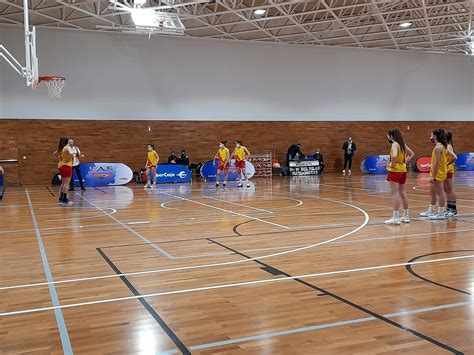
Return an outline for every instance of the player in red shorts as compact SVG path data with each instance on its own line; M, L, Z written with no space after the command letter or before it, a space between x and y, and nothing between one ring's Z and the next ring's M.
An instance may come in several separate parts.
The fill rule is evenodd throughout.
M70 181L72 177L72 172L73 160L74 154L71 147L68 144L68 138L60 138L57 150L53 153L59 160L58 167L61 178L60 195L59 199L59 203L64 206L70 206L74 203L70 201L67 196L69 188Z
M237 139L236 144L236 148L235 148L231 158L235 158L235 166L237 170L239 181L238 187L243 187L241 176L243 175L244 179L246 180L246 184L249 189L250 185L247 177L246 170L246 159L250 154L249 150L244 146L242 145L242 141Z
M454 164L455 160L451 159L450 158L454 152L452 133L448 131L446 134L447 146L446 154L448 163L447 164L447 177L443 184L447 199L447 208L446 217L452 217L457 215L457 209L456 202L457 198L456 194L454 190L453 177L455 169Z
M221 141L219 145L219 149L216 154L214 158L214 161L218 161L219 165L217 170L216 181L216 187L219 187L219 183L220 177L222 172L224 172L224 178L223 187L225 188L226 186L228 175L230 164L230 154L229 149L225 147L226 141L224 140L222 141Z
M407 173L406 164L413 158L414 154L412 150L405 144L401 132L397 127L388 131L387 136L389 142L391 143L390 158L387 168L388 172L387 181L389 181L392 196L393 210L393 217L385 222L387 224L394 224L398 225L402 222L405 223L409 223L408 197L405 188ZM402 200L404 212L403 217L400 218L399 210L400 206L400 199Z

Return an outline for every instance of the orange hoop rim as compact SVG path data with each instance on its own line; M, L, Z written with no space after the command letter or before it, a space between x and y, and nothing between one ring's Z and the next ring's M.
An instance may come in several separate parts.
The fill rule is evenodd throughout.
M43 81L47 81L60 80L65 81L66 79L65 77L59 76L53 76L49 75L51 76L42 76L38 77L38 83L42 82Z

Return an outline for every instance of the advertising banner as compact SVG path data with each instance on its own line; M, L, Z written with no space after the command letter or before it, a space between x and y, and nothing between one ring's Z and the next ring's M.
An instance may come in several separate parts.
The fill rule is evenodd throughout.
M188 167L183 165L175 164L160 164L157 168L157 184L172 183L180 183L191 182L192 178L192 174Z
M419 172L430 172L431 166L431 156L421 156L423 157L419 157L416 161L416 167Z
M473 171L474 169L474 152L464 152L457 154L458 159L456 161L455 166L457 170L469 171Z
M363 173L372 174L387 174L386 168L388 164L389 160L389 155L377 155L373 156L369 156L365 157L361 163L360 168Z
M122 163L82 163L80 167L85 186L113 186L124 185L131 181L133 176L132 170L129 167ZM74 171L73 172L74 185L79 187L79 181Z
M217 169L219 165L217 161L208 161L202 166L201 171L201 176L208 181L215 181L216 179ZM234 165L234 161L232 158L228 176L228 181L234 181L238 180L238 176L237 171ZM246 169L247 177L249 178L253 177L255 173L255 169L252 163L246 160ZM224 178L222 175L222 179Z

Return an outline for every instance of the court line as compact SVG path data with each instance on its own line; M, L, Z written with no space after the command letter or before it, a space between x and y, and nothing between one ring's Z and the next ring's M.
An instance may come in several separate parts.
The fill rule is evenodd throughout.
M59 298L58 298L54 284L54 279L51 272L48 261L42 238L28 190L29 189L25 188L26 199L27 198L32 219L35 230L38 245L45 275L48 282L48 286L51 299L53 306L58 308L54 308L54 312L60 336L62 347L64 354L71 355L73 354L73 352L69 337L67 328L60 306Z
M275 332L265 333L246 337L238 338L210 343L193 346L189 347L192 351L240 343L271 338L284 335L288 335L324 329L355 324L377 320L377 317L366 317L344 321L328 323L292 329ZM460 307L473 304L474 300L470 302L462 302L417 309L410 310L387 314L384 314L383 317L390 318L395 318L409 315L429 312Z
M434 232L420 233L409 234L393 236L383 237L368 238L351 240L347 240L337 241L329 245L334 246L338 244L349 243L354 243L367 242L379 240L397 239L410 237L417 238L436 235L441 234L446 234L453 233L474 231L474 229L463 229L459 230L454 230ZM310 244L301 244L299 245L285 246L251 249L243 250L240 252L248 252L263 251L296 248L309 245ZM176 259L181 259L196 258L206 256L212 256L231 255L236 253L204 253L202 254L194 254L182 256L175 256ZM182 242L186 242L185 240Z
M151 247L170 259L174 259L174 257L162 249L157 245L155 244L151 244L151 241L144 236L127 225L112 215L105 212L104 209L96 205L96 204L89 200L85 197L81 195L77 194L77 196L83 199L87 202L93 206L120 225L126 229L131 233L146 243L150 245L150 247Z
M240 282L238 283L224 284L202 287L161 292L145 294L138 296L129 296L91 301L48 307L37 308L15 311L6 312L0 313L0 317L41 312L57 309L75 308L76 307L117 302L137 299L140 298L151 298L161 296L173 295L222 289L246 286L267 284L298 279L312 278L322 276L335 275L384 269L402 267L409 265L428 264L455 260L472 259L474 255L461 256L448 258L443 258L401 263L394 264L380 265L368 267L334 271L277 278L273 279L264 279ZM138 273L121 273L123 274L108 275L102 278L108 278L132 275L136 275ZM58 281L61 282L73 282L73 280ZM244 261L252 261L256 259L247 259ZM141 273L152 273L145 271ZM150 271L158 272L155 269Z
M182 354L187 355L191 353L187 347L165 321L154 309L144 298L140 298L139 301L145 309L154 319L168 336L171 340L181 352ZM106 254L100 248L96 248L97 251L110 267L116 274L121 274L121 272L118 268ZM140 295L140 293L130 281L126 277L122 276L120 278L130 291L134 295Z
M205 264L182 267L178 267L165 269L159 269L126 273L119 275L106 275L64 280L55 281L56 284L62 283L86 281L110 278L121 276L139 275L155 273L160 273L176 271L191 270L211 267L235 265L256 260L260 260L282 255L284 255L312 248L339 240L355 233L364 228L369 223L369 216L365 211L358 207L345 202L331 199L318 198L320 199L327 200L347 205L359 210L364 214L365 218L364 222L356 228L351 231L325 241L303 247L298 248L273 254L266 255L250 259L241 260L209 264ZM0 288L0 290L30 287L43 285L46 283L30 283L32 284L9 286ZM108 216L110 217L116 219L112 216ZM130 228L127 225L126 228Z
M230 204L242 207L249 209L255 210L267 213L274 213L271 211L254 207L237 203L231 201L215 198L216 197L206 196L202 195L203 198L211 199L214 200Z
M250 219L269 224L282 228L290 230L291 228L283 225L271 222L255 217L229 210L207 204L194 200L179 196L170 194L169 193L157 191L158 193L166 195L181 200L190 202L201 205L224 212L231 214L236 215Z

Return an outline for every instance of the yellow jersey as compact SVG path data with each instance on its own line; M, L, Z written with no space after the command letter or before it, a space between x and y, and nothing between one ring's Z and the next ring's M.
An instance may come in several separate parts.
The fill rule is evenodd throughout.
M391 164L387 165L387 170L391 172L405 172L407 171L406 166L406 156L405 152L402 151L399 144L397 142L397 155L395 159L394 160L390 153L390 162L388 163L393 163L393 167L389 166ZM395 144L394 142L392 145Z
M152 166L156 166L158 162L157 155L155 150L152 150L147 153L148 158L147 165Z
M225 148L219 148L219 152L218 153L220 160L224 162L225 161L229 159L229 149L224 147Z
M454 172L455 170L454 163L452 164L447 165L447 172ZM448 154L448 150L447 148L446 150L446 163L447 163L451 160L451 156ZM451 148L449 149L453 150L453 148L451 144L448 144L448 148Z
M245 156L245 152L246 148L243 146L239 146L241 147L236 147L234 151L234 156L235 156L237 160L244 160Z
M432 152L431 163L431 167L430 176L434 177L434 179L440 182L443 182L447 177L447 161L446 154L447 150L441 143L437 143L435 147ZM436 154L435 152L437 147L442 147L442 151L440 156L440 160L438 166L438 170L433 172L433 168Z
M58 167L67 166L73 167L73 155L69 152L68 147L69 146L65 146L62 150L61 154L60 155L60 161L58 165Z

